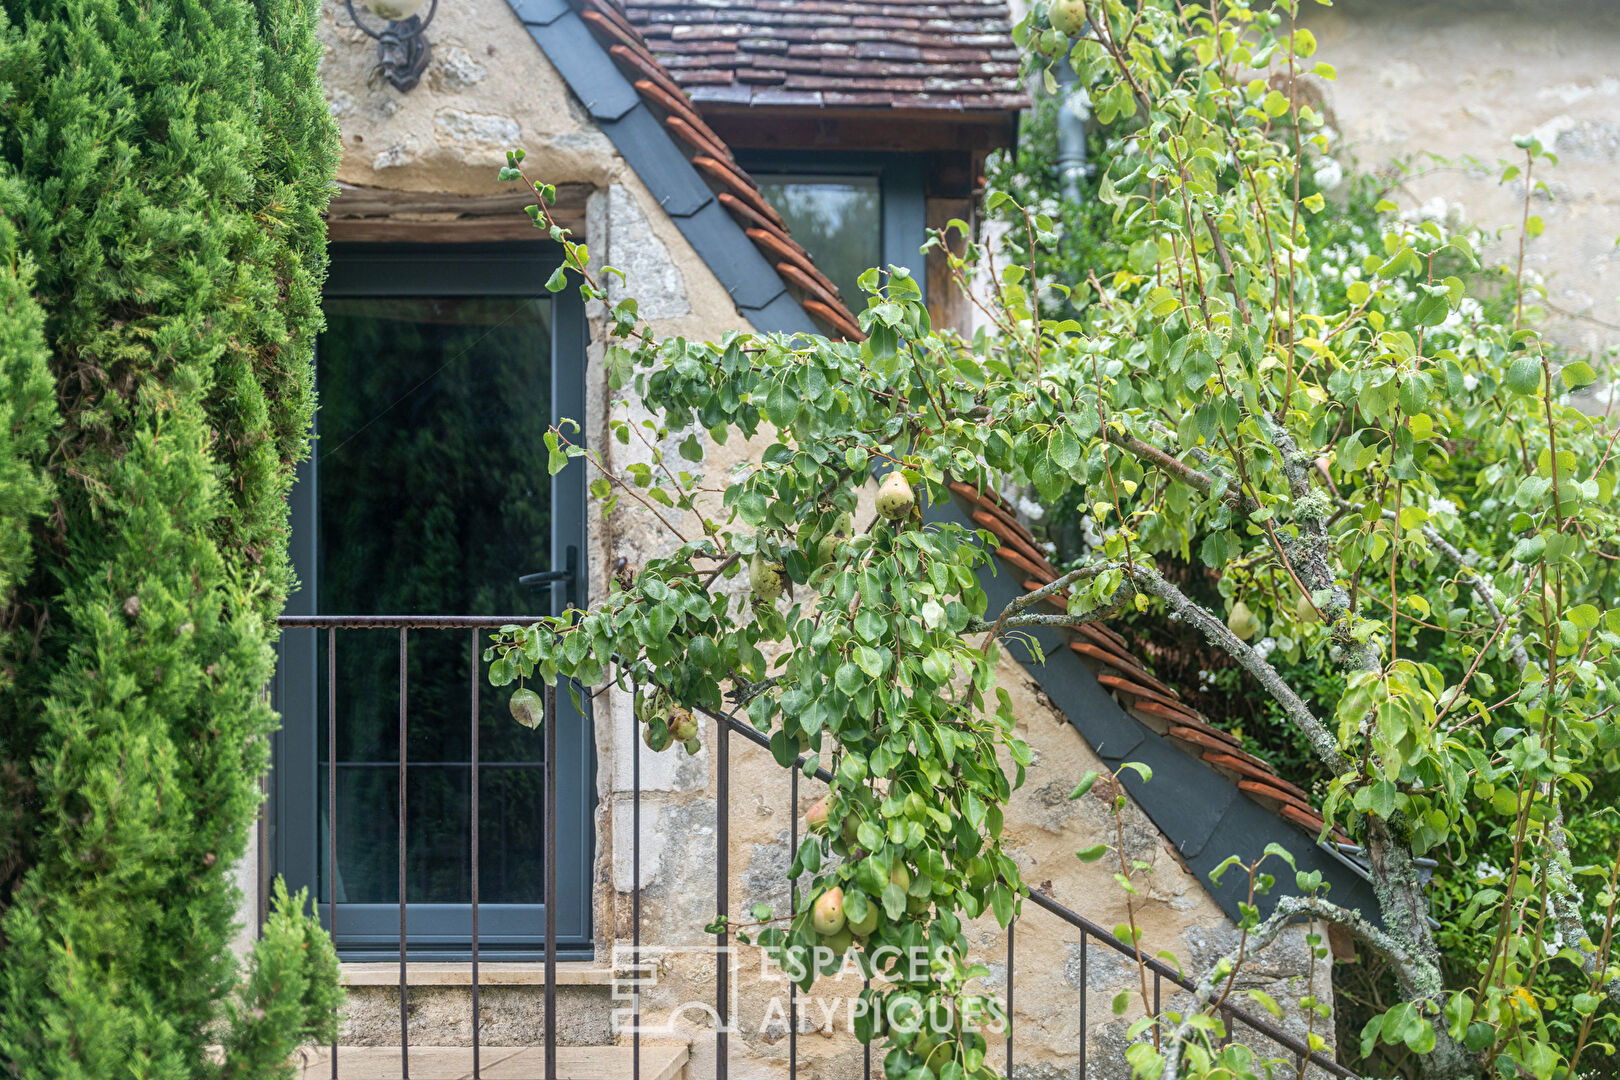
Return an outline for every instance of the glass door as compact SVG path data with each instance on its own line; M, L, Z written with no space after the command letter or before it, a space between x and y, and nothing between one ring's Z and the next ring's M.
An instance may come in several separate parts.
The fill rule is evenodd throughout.
M537 589L519 577L581 565L584 494L573 469L548 477L542 436L558 417L583 415L583 324L576 295L548 293L542 286L554 266L541 251L514 246L472 250L335 248L317 357L318 439L294 501L295 555L303 584L288 613L377 617L540 616L582 599L580 582L566 579ZM289 879L312 884L324 919L335 895L339 948L347 955L398 954L400 881L403 874L410 952L441 959L469 948L472 888L470 630L418 628L406 631L404 853L400 849L400 629L338 629L330 660L324 631L288 631L281 681L286 730L279 762L288 774L278 786L278 851ZM504 700L480 678L478 880L480 949L537 949L543 927L543 738L511 721ZM588 942L590 754L583 716L559 716L558 869L560 942ZM313 767L311 791L297 793L306 764ZM307 672L292 655L315 650Z

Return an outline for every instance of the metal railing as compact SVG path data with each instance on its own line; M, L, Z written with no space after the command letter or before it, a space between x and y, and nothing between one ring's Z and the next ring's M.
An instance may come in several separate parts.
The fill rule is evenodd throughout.
M337 907L337 631L391 629L398 631L398 806L399 984L401 1080L409 1080L406 824L409 632L461 630L469 631L471 943L472 1076L480 1077L479 880L479 693L482 683L480 632L511 624L533 622L534 616L285 616L278 620L280 628L324 630L327 667L327 867L331 889L327 907L328 931L337 937ZM557 690L549 686L544 694L543 829L544 980L543 985L545 1079L557 1079L556 766ZM1080 1080L1085 1080L1088 1048L1088 955L1093 942L1128 959L1151 975L1153 1015L1160 1015L1163 983L1188 991L1195 985L1174 968L1121 942L1109 931L1040 891L1026 893L1027 902L1079 932L1078 1055ZM724 923L730 913L729 876L731 738L734 734L770 753L769 739L750 725L725 714L700 709L715 726L716 904L720 930L715 940L722 957L731 942ZM1273 1043L1291 1056L1302 1078L1308 1064L1345 1080L1355 1080L1356 1074L1286 1030L1233 1004L1221 1005L1227 1043L1241 1027ZM641 738L632 738L631 785L631 965L639 971L641 963ZM715 1080L728 1080L730 973L727 963L715 964ZM1016 976L1016 918L1007 929L1005 1008L1012 1019ZM632 1080L641 1080L641 992L638 978L633 989ZM796 1080L798 1019L797 987L789 982L788 1075ZM791 768L790 851L797 851L799 789L805 757L801 755ZM1007 1077L1014 1074L1014 1030L1009 1022L1005 1048ZM872 1080L871 1044L865 1045L863 1080ZM331 1076L338 1079L339 1046L333 1044ZM812 775L830 784L832 773L818 766ZM797 907L798 881L789 881L791 903Z

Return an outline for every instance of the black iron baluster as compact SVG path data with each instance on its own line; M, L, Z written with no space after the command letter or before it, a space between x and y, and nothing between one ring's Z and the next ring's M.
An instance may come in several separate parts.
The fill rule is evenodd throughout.
M729 724L723 721L716 723L717 771L717 863L716 868L718 917L720 921L717 954L717 985L716 1080L728 1080L728 1035L729 1013L727 1000L729 995L729 933L724 921L728 917L729 831Z
M864 1080L871 1080L872 1056L872 1051L871 1042L867 1041L864 1046ZM863 989L870 990L871 984L870 976L863 976Z
M335 628L327 628L328 688L328 870L329 906L328 917L329 933L335 945L337 938L336 913L337 874L336 866L337 828L336 821L337 805L336 669L335 658ZM332 1047L331 1080L338 1080L338 1036L334 1035Z
M399 710L398 733L398 784L397 859L399 924L399 973L401 1036L401 1067L403 1080L409 1080L408 1035L406 845L407 769L407 679L408 661L407 628L401 627L399 631Z
M1088 1026L1087 1009L1089 941L1087 932L1082 928L1080 942L1081 955L1080 962L1079 1070L1078 1080L1086 1080Z
M1013 1074L1013 1020L1014 998L1015 940L1016 919L1009 921L1007 929L1006 1021L1006 1076L1010 1079Z
M1155 969L1153 981L1153 1014L1156 1019L1161 1011L1161 974Z
M633 1080L640 1080L641 1036L640 907L640 812L641 804L640 751L642 743L638 724L631 723L632 759L632 917L633 1024L632 1041Z
M480 707L479 630L473 629L470 633L470 673L471 679L470 702L470 824L471 974L472 1036L472 1080L479 1080L480 1066L481 1017L479 975L479 853L480 809L479 805Z
M800 771L795 761L795 767L791 768L790 787L790 844L789 851L790 863L795 858L798 846L797 813L799 802L799 783ZM796 1080L797 1052L796 1046L797 1026L796 995L796 983L789 980L789 1038L790 1080ZM797 876L790 876L790 915L797 912Z
M553 684L546 687L544 699L545 756L544 767L544 860L543 882L544 900L544 969L545 1080L557 1080L556 975L556 767L557 687Z

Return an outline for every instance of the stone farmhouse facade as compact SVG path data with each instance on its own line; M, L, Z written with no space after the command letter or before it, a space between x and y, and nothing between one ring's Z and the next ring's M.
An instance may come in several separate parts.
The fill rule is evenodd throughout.
M402 92L378 76L376 47L341 2L325 4L323 77L345 150L329 222L333 252L316 455L294 496L294 550L303 583L289 615L532 615L598 595L667 542L635 508L603 518L572 471L547 482L543 455L495 464L455 447L490 439L510 450L564 416L620 470L648 460L647 447L607 439L609 414L639 415L633 395L610 391L603 369L603 313L542 287L555 257L521 211L527 198L495 178L509 148L523 147L531 172L558 187L557 218L615 268L657 333L709 339L737 329L859 336L851 266L907 264L925 285L936 325L970 326L938 260L917 255L927 227L973 217L986 154L1011 145L1025 98L1003 0L443 0L426 32L433 52L417 86ZM538 1046L545 1036L536 945L538 841L532 818L537 737L517 730L492 694L483 705L485 810L470 824L466 741L467 709L467 632L411 630L409 749L411 810L397 824L394 655L376 630L338 632L334 659L322 630L288 630L275 692L285 718L258 852L242 870L250 910L274 873L311 888L336 923L351 998L340 1052L397 1045L403 1023L417 1064L470 1045L475 1021L464 891L475 872L489 906L479 937L478 1041L488 1048ZM1106 863L1081 864L1073 851L1114 836L1102 789L1076 802L1067 795L1084 771L1148 762L1153 782L1126 775L1125 849L1150 867L1135 914L1146 943L1194 973L1235 943L1236 884L1207 878L1220 861L1282 843L1328 876L1340 901L1371 905L1370 888L1339 844L1317 844L1316 800L1191 709L1140 660L1138 644L1104 627L1038 637L1041 655L1004 659L1002 675L1036 759L1007 819L1023 874L1047 897L1108 928L1125 921L1125 898ZM631 940L671 950L642 1000L647 1076L717 1076L708 1018L679 1006L712 997L716 961L702 953L716 909L719 790L726 788L729 908L787 904L792 824L821 793L734 738L723 777L711 724L697 756L643 752L627 699L608 688L568 718L559 800L557 1041L582 1051L625 1045L614 951ZM1550 123L1570 152L1577 256L1534 252L1571 311L1570 339L1605 348L1613 315L1613 260L1597 241L1620 232L1593 179L1615 141L1601 110L1616 94L1594 39L1556 43L1534 36L1534 89L1510 96L1485 93L1494 121ZM1107 1002L1139 984L1135 964L1036 911L1017 923L1015 1035L1018 1077L1128 1076L1121 1049L1139 1004L1116 1016ZM1370 63L1428 25L1419 12L1345 1L1315 24L1341 75L1328 100L1363 165L1431 141L1451 153L1474 152L1457 117L1420 120L1391 99L1438 78L1417 61ZM799 1031L790 1040L780 994L745 948L726 1063L731 1077L788 1077L839 1077L860 1075L864 1056L836 1005L860 980L827 980L795 1007ZM961 489L954 504L933 509L991 530L1001 545L991 602L1056 575L1042 548L999 496ZM1300 927L1244 973L1280 1003L1331 996L1330 963L1313 960ZM1451 173L1413 180L1412 199L1443 195L1498 209L1481 176ZM1007 989L1008 936L990 921L974 929L994 989ZM720 478L764 445L706 445L694 471ZM400 1003L399 882L409 903L405 1007ZM485 869L467 867L466 839L476 828ZM1558 103L1559 117L1542 121L1524 98ZM324 1050L312 1049L309 1075L329 1075ZM553 574L541 589L514 583L533 571ZM500 530L526 529L523 542L491 541ZM1284 1026L1303 1035L1307 1022L1290 1008ZM1493 30L1462 33L1483 51Z

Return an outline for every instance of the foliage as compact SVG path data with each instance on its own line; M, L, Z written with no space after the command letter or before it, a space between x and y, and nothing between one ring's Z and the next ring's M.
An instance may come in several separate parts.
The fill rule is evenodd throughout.
M0 1060L13 1076L284 1076L294 1047L332 1032L337 960L324 933L285 890L240 985L231 946L239 899L234 870L246 850L275 719L261 693L271 673L274 620L292 580L286 554L286 493L306 442L312 406L311 355L325 265L323 221L337 146L317 82L316 6L300 0L145 5L106 0L10 3L0 21L0 244L0 374L8 384L0 445L0 613L0 775L7 777L9 815L0 819Z
M1222 2L1215 12L1166 0L1056 0L1018 28L1037 70L1071 63L1102 121L1133 126L1096 185L1116 236L1132 236L1125 263L1105 278L1044 281L1017 263L995 275L994 330L967 342L933 330L906 274L866 274L865 342L733 335L714 343L654 339L628 299L612 309L608 374L650 410L653 420L612 424L615 438L645 442L649 461L594 482L607 510L630 498L664 525L677 544L588 612L503 631L489 652L494 682L611 679L642 692L642 718L657 743L683 710L742 707L788 765L801 753L834 773L825 831L809 836L793 867L814 875L804 906L760 938L785 953L817 943L851 950L850 918L868 931L857 955L870 964L877 944L926 943L935 957L931 973L893 972L875 995L972 1007L962 918L1015 915L1023 887L1001 844L1001 807L1029 761L993 676L1000 636L1158 609L1199 630L1270 694L1327 775L1324 815L1363 846L1380 910L1360 913L1335 904L1318 877L1244 867L1254 888L1288 893L1245 908L1239 948L1202 974L1189 1004L1137 1025L1127 1056L1138 1076L1261 1075L1269 1066L1239 1042L1224 1046L1220 1010L1245 960L1298 919L1337 922L1390 965L1400 998L1364 1027L1361 1051L1404 1046L1431 1076L1570 1076L1612 1036L1620 970L1612 955L1616 858L1573 864L1563 815L1616 745L1614 681L1620 617L1585 592L1598 562L1615 557L1613 433L1568 403L1596 375L1583 361L1560 362L1524 324L1522 288L1505 319L1467 303L1468 284L1448 268L1478 263L1470 236L1433 221L1382 220L1364 255L1330 273L1305 224L1327 207L1302 174L1327 139L1298 78L1333 76L1291 2ZM992 613L975 581L988 538L952 525L922 525L911 497L861 513L855 492L875 467L932 503L950 498L947 482L1031 487L1046 506L1071 498L1088 508L1100 541L1059 580ZM1476 969L1458 973L1442 963L1416 858L1466 855L1500 831L1512 838L1500 888L1479 884L1454 920L1490 934ZM976 1027L956 1025L929 1034L867 1026L862 1038L888 1038L887 1074L915 1080L993 1075ZM728 479L718 502L658 446L701 425L713 440L761 436L764 455ZM1250 643L1261 630L1322 672L1311 703ZM1199 604L1157 567L1167 557L1215 570L1225 605ZM1526 190L1520 242L1540 231L1527 199L1550 155L1528 136L1505 178ZM588 299L604 295L584 250L551 221L544 183L534 219L560 241ZM1056 222L993 191L989 209L1012 205L1035 243L1050 242ZM552 469L594 455L558 429L546 437ZM1031 310L1044 288L1080 309ZM748 564L751 596L719 588ZM965 284L978 251L945 258ZM699 461L703 443L687 434L679 453ZM528 181L515 152L504 175ZM1480 466L1458 468L1462 446Z
M1153 231L1151 220L1113 222L1114 209L1095 197L1119 154L1129 156L1140 127L1128 118L1090 133L1089 158L1093 165L1077 203L1063 202L1055 158L1055 120L1062 98L1042 95L1026 118L1017 154L991 163L991 183L1017 197L998 211L1011 261L1031 265L1044 281L1109 281L1130 270L1131 250ZM1301 197L1324 194L1324 209L1301 220L1306 240L1300 255L1311 263L1322 310L1344 310L1373 245L1389 229L1431 220L1444 231L1461 230L1469 249L1481 250L1493 239L1438 200L1400 216L1391 198L1416 171L1406 163L1393 163L1372 176L1343 163L1345 152L1330 141L1317 148L1306 145L1307 165L1301 172ZM1264 695L1243 668L1190 627L1151 613L1126 613L1158 673L1292 779L1324 790L1330 774L1276 700ZM1513 832L1500 823L1465 841L1448 843L1431 887L1444 965L1460 981L1489 957L1495 941L1495 925L1476 925L1469 903L1481 887L1500 887L1512 858ZM1538 281L1520 282L1513 264L1476 264L1449 247L1436 254L1434 277L1457 276L1469 293L1441 325L1427 329L1432 345L1455 348L1476 325L1511 323L1522 295L1529 321L1543 292ZM1448 535L1462 551L1485 551L1505 544L1500 515L1475 506L1478 482L1504 453L1501 440L1480 440L1470 433L1446 443L1446 455L1428 462L1440 504L1459 509ZM1342 672L1321 665L1284 623L1256 629L1256 647L1312 708L1331 707L1345 689ZM1102 540L1080 491L1047 509L1023 499L1054 547L1054 561L1063 567L1085 559ZM1234 589L1200 561L1161 556L1160 565L1190 597L1219 610L1263 607L1251 594L1270 585L1250 578ZM1374 1006L1386 968L1374 955L1359 967L1339 969L1335 976L1341 995L1340 1031L1349 1019L1356 1030L1384 1008ZM1617 824L1612 814L1578 814L1567 825L1576 865L1606 862L1616 843ZM1567 603L1613 607L1617 595L1610 559L1603 559L1586 581L1566 581ZM1472 659L1463 652L1434 647L1437 632L1413 622L1408 634L1452 684L1462 677ZM1592 804L1610 806L1620 783L1611 751L1591 763ZM1054 220L1049 242L1027 248L1021 206L1034 206ZM1042 307L1085 319L1095 296L1061 297L1047 290ZM1585 975L1576 968L1543 974L1563 999L1582 991ZM1498 684L1516 678L1511 656L1488 655L1479 670ZM1379 574L1357 582L1364 595L1388 609L1389 583ZM1414 1071L1404 1049L1390 1059L1362 1063L1377 1074ZM1574 1047L1579 1024L1553 1019L1551 1028L1562 1047ZM1387 311L1388 327L1416 334L1406 305ZM1557 368L1575 359L1546 344ZM1401 588L1414 585L1408 569Z

